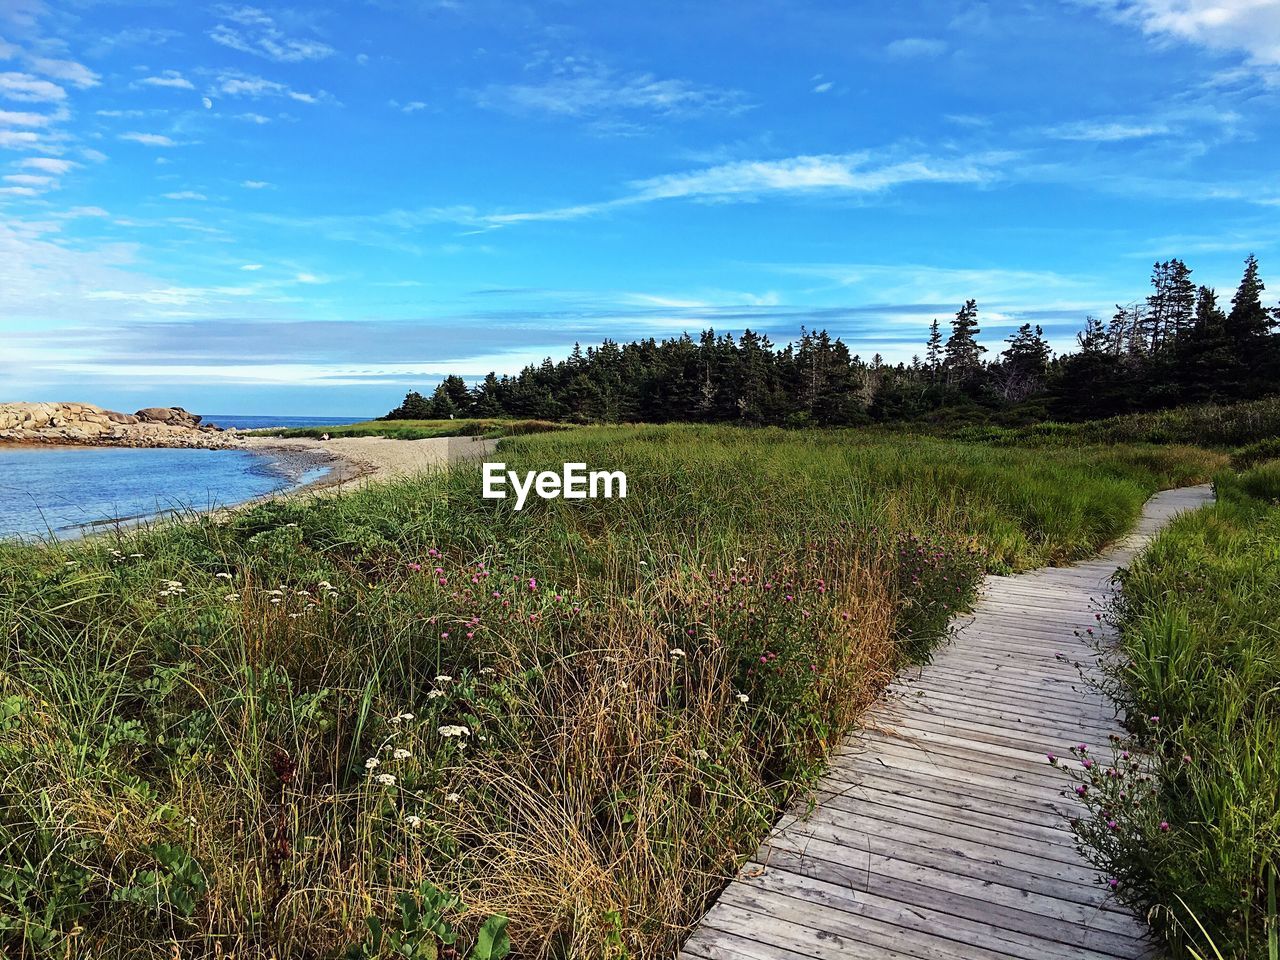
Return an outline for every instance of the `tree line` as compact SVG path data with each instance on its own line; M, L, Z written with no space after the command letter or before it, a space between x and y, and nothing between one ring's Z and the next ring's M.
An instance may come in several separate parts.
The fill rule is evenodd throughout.
M946 415L959 417L1006 416L1088 419L1194 402L1232 402L1275 392L1280 378L1280 308L1265 306L1257 259L1250 255L1228 310L1211 287L1196 286L1184 261L1172 259L1154 264L1149 297L1118 306L1109 321L1087 316L1073 351L1054 357L1039 325L1023 324L993 358L981 343L977 301L967 300L951 320L946 334L935 319L922 352L908 363L888 364L877 354L868 360L852 354L839 338L803 329L798 340L779 347L766 336L747 329L737 337L708 330L699 335L574 347L568 358L527 366L516 376L489 374L471 387L460 376L448 375L429 396L413 390L385 419L425 419L515 417L580 422L734 422L764 425L845 425Z

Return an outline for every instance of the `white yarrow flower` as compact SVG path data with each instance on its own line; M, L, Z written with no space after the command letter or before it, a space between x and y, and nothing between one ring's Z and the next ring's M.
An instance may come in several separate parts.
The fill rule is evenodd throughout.
M410 758L413 754L408 749L402 748L396 748L393 752L392 756L394 760L405 760Z
M394 786L396 782L395 776L387 773L383 773L375 776L373 781L382 786Z
M459 738L469 736L471 732L468 727L461 725L443 725L438 728L437 733L441 736L447 738Z

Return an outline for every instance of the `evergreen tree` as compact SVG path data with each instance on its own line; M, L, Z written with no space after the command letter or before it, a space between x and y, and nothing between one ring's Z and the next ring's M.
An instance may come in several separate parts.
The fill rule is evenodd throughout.
M936 318L931 323L929 336L926 345L926 365L932 377L936 380L941 368L943 353L942 339L938 322Z
M1015 403L1025 400L1041 388L1047 371L1050 354L1050 349L1039 324L1033 328L1028 322L1009 337L1007 349L1002 353L998 371L998 386L1004 400Z
M977 380L982 368L981 356L987 350L977 342L976 336L981 332L978 326L978 312L975 300L970 299L961 307L952 323L952 333L946 342L944 365L948 384L971 385Z

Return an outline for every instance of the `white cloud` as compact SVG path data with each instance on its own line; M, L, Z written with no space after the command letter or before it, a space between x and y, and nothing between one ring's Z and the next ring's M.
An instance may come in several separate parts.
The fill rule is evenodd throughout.
M1148 35L1198 44L1214 51L1243 54L1249 65L1264 68L1280 68L1280 3L1275 0L1085 0L1092 6L1103 9L1120 18L1136 24Z
M11 71L0 73L0 95L9 99L22 102L60 102L66 99L66 93L64 89L51 81L38 78L30 74Z
M50 174L61 175L66 173L78 165L72 161L63 159L44 157L27 158L19 162L18 166L28 169L38 170Z
M308 272L298 272L295 277L295 282L306 284L320 284L328 282L326 279Z
M1164 135L1171 132L1166 124L1117 121L1082 121L1053 127L1046 131L1048 136L1063 140L1093 142L1114 142L1147 138Z
M31 56L27 61L31 69L45 76L68 83L80 89L86 89L99 85L100 81L98 74L81 64L74 61Z
M243 265L239 268L243 271L251 271L249 272L257 271L262 269L262 264L254 263L248 263Z
M208 34L213 41L226 47L276 62L289 63L323 59L333 54L333 48L317 40L288 37L271 16L256 7L221 7L222 16L228 21L219 24Z
M194 89L194 84L183 76L179 71L171 70L165 70L160 75L148 76L136 82L140 85L167 88L190 90Z
M833 82L829 81L825 81L820 83L819 83L813 87L813 92L818 94L829 92L834 86Z
M41 149L41 140L38 134L30 131L0 130L0 148L9 149L28 149L32 150Z
M0 110L0 126L44 127L64 118L58 115L16 111Z
M259 190L272 187L274 185L269 182L257 180L247 180L242 181L241 186L247 189Z
M326 92L312 93L297 91L282 83L238 71L222 71L215 81L213 92L232 97L246 97L257 99L266 97L285 98L306 103L313 104L332 99Z
M258 113L249 112L237 115L237 118L245 121L259 125L264 125L271 122L270 118Z
M105 162L108 158L106 154L94 148L83 148L80 152L84 158L92 162Z
M733 162L690 172L663 175L631 183L633 193L613 200L535 211L488 215L469 218L480 225L499 226L523 222L572 220L601 213L609 210L661 200L684 199L725 202L755 199L766 194L802 195L811 194L873 195L903 185L920 183L985 184L997 178L996 166L1009 157L1003 154L983 154L961 159L923 158L876 163L868 152L855 154L798 156L781 160Z
M11 59L17 55L21 50L18 46L7 41L0 37L0 60Z
M7 187L0 187L0 195L28 197L35 197L39 195L39 191L33 187L23 186L9 186Z
M179 191L167 193L163 195L166 199L182 201L203 201L208 199L204 194L195 191L187 190Z
M748 108L740 91L699 86L684 80L659 78L651 74L620 74L602 64L581 58L568 57L552 64L549 78L540 83L493 85L475 93L474 97L481 106L519 112L543 113L568 117L600 116L627 110L648 112L663 116L679 116L718 112L736 113Z
M119 135L119 140L135 142L145 146L158 147L171 147L179 145L173 139L165 135L139 132L127 132Z
M888 56L895 59L930 58L939 56L947 51L947 44L944 40L916 37L908 37L891 42L885 47L885 51Z
M11 184L36 188L48 188L57 183L55 177L32 174L11 174L3 177L4 181Z
M406 114L411 114L426 109L427 105L424 101L412 101L405 103L401 103L396 100L390 100L389 105L393 108L397 109Z

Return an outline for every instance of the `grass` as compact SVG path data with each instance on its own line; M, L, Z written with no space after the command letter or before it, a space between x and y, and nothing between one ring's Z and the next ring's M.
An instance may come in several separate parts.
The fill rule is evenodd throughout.
M1022 427L968 426L950 432L957 439L1008 446L1043 445L1072 446L1098 444L1190 444L1214 449L1245 448L1240 453L1257 461L1276 449L1277 438L1280 434L1280 396L1231 405L1210 405L1188 406L1150 413L1133 414L1077 423L1044 422Z
M485 918L506 918L518 954L531 957L669 956L707 903L903 660L925 658L953 612L969 603L980 573L1079 558L1122 533L1154 489L1199 480L1221 465L1222 457L1175 446L1024 450L858 431L810 432L674 426L593 428L507 439L501 455L513 469L547 468L571 459L628 473L627 500L535 501L517 514L507 502L481 501L478 469L458 469L311 503L286 502L69 545L0 546L0 941L12 956L371 956L391 950L429 959L440 941L481 951Z
M373 436L409 440L467 436L481 436L494 439L568 429L566 425L541 420L481 419L446 420L372 420L353 424L300 428L272 428L247 432L251 435L319 439L326 435L332 438Z
M1117 611L1124 655L1114 664L1112 691L1132 719L1133 740L1120 745L1132 753L1115 764L1120 777L1095 776L1079 832L1094 860L1115 879L1119 892L1149 918L1177 957L1276 958L1279 953L1276 890L1280 861L1280 574L1280 461L1271 461L1241 474L1223 473L1216 480L1217 503L1173 522L1123 577L1123 600Z

